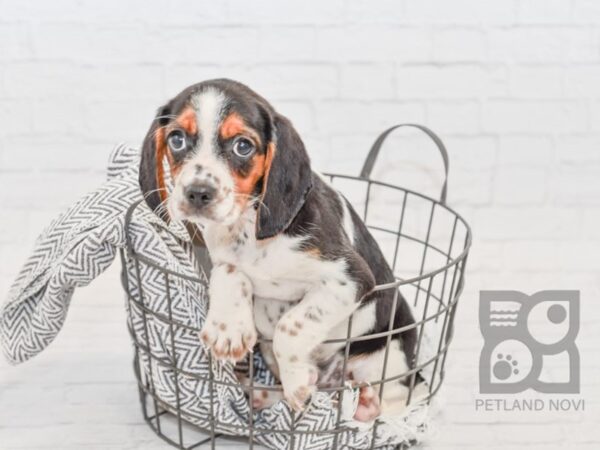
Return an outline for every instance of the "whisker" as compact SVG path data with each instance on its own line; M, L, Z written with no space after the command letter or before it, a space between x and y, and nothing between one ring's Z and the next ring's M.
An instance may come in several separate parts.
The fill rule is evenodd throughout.
M252 195L240 193L235 193L233 194L237 197L245 198L249 199L252 204L258 203L260 205L265 208L268 212L270 215L270 210L267 206L259 197Z
M167 118L175 118L178 116L171 114L167 115L163 115L155 117L153 120L154 121Z
M155 210L158 212L168 212L167 209L167 205L168 197L161 201L157 206Z
M147 191L143 193L143 198L146 199L147 199L148 196L152 194L163 190L167 191L167 189L165 188L159 188L155 189L152 190L148 191Z
M156 207L155 212L160 215L163 213L167 212L167 209L166 204L161 203Z
M154 129L153 136L153 138L156 138L158 133L163 129L167 127L169 125L165 125L163 126L157 127L155 131Z

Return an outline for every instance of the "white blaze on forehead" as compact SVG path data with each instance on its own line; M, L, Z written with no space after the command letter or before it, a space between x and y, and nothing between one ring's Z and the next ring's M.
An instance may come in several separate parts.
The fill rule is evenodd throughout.
M205 156L207 152L212 152L212 145L216 142L218 131L221 113L225 104L225 97L223 93L213 88L209 88L192 97L192 104L196 112L197 118L197 123L200 135L200 144L197 151Z
M199 136L198 142L193 150L191 159L185 163L180 175L180 180L182 184L186 185L201 181L210 175L219 179L223 187L232 185L227 164L222 158L218 158L216 148L218 144L218 135L221 116L226 100L225 95L220 91L214 88L208 88L192 96L191 103L196 113L196 120ZM203 167L202 173L198 175L195 168L198 164Z

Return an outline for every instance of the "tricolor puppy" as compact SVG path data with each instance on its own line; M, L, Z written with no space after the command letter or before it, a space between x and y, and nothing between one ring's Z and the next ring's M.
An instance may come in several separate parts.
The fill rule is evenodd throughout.
M390 328L393 290L373 292L374 285L394 281L394 277L377 244L348 202L313 171L303 142L288 119L277 113L267 101L242 84L221 78L190 86L160 109L144 141L140 177L141 185L149 205L167 220L185 221L201 231L213 263L209 289L210 303L208 315L200 337L217 359L237 361L254 348L258 333L273 343L260 346L268 365L281 381L285 398L294 409L301 410L317 385L340 385L344 344L323 344L324 340L346 338L348 319L353 313L352 336L359 336L386 331ZM386 337L352 342L346 376L358 383L379 380L382 376ZM413 363L415 332L411 330L394 336L389 352L386 376L393 377L406 372ZM408 391L405 379L385 386L383 409L396 410L403 407ZM369 420L380 411L376 388L363 391L357 419ZM414 323L411 311L401 296L392 325L396 328Z

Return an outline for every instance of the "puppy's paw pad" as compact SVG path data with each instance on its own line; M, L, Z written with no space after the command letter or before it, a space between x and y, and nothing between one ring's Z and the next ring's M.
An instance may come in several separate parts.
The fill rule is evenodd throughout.
M354 415L355 420L363 422L370 422L379 416L381 412L381 407L376 390L370 386L365 386L360 389L358 406Z
M211 351L215 358L234 362L241 360L250 351L252 351L257 339L257 334L253 324L244 322L231 324L217 319L207 318L204 326L200 334L200 338L206 347Z

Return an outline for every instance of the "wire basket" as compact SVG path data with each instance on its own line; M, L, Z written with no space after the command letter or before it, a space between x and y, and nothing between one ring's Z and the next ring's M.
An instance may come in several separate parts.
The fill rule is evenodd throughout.
M379 386L380 399L386 384L406 379L409 389L407 403L411 403L417 378L426 380L427 392L419 401L428 403L441 387L445 375L444 368L451 339L457 303L463 288L465 267L471 242L471 230L466 221L446 205L448 158L444 144L431 130L416 124L402 124L389 129L380 135L371 148L359 177L326 173L332 185L344 194L362 218L379 245L395 274L396 282L376 286L376 290L394 289L393 318L397 307L399 289L412 307L415 323L395 329L391 320L388 331L352 338L349 321L347 339L333 339L325 343L344 343L345 349L344 368L348 359L350 343L360 340L387 339L382 375L364 384ZM248 358L248 383L231 386L242 390L249 398L250 411L248 423L231 433L220 432L221 425L213 413L214 385L223 382L215 379L211 357L208 351L209 376L198 379L210 386L206 401L209 405L206 426L200 426L187 415L180 396L179 376L197 376L180 368L176 357L165 359L153 354L148 332L135 334L130 322L129 327L135 349L134 369L138 383L143 415L146 422L162 439L178 449L217 448L221 439L237 439L250 450L255 447L257 438L268 433L283 433L289 438L287 449L304 448L296 444L310 431L292 426L286 430L254 427L252 399L260 390L254 383L255 363L252 357ZM390 133L400 127L418 128L432 139L443 157L445 178L439 201L417 192L371 179L370 175L383 143ZM181 276L207 289L207 281L202 277L194 278L168 270L135 252L129 237L127 249L121 252L123 267L122 281L127 294L128 310L134 307L141 312L144 325L150 320L162 321L170 330L170 342L164 342L176 356L179 343L174 337L176 327L191 327L174 319L171 308L171 283ZM387 351L393 336L415 329L417 338L413 365L405 374L386 375ZM164 294L168 301L168 312L156 311L145 303L140 274L143 267L149 267L164 274ZM143 377L141 364L144 359L154 360L173 371L175 402L167 403L156 391L151 377ZM341 410L346 389L343 369L339 387L320 388L337 400L338 409L336 429L328 431L332 439L323 448L349 448L338 443L338 434L355 430L343 423ZM129 234L132 214L139 202L130 208L126 218L126 229ZM200 258L201 269L207 274L210 269L210 260ZM135 265L134 280L125 268L127 263ZM371 431L375 437L381 419L375 419ZM371 439L370 449L381 448L376 445L376 439ZM282 391L280 384L266 389ZM133 284L141 287L134 293ZM189 331L200 332L192 327Z

